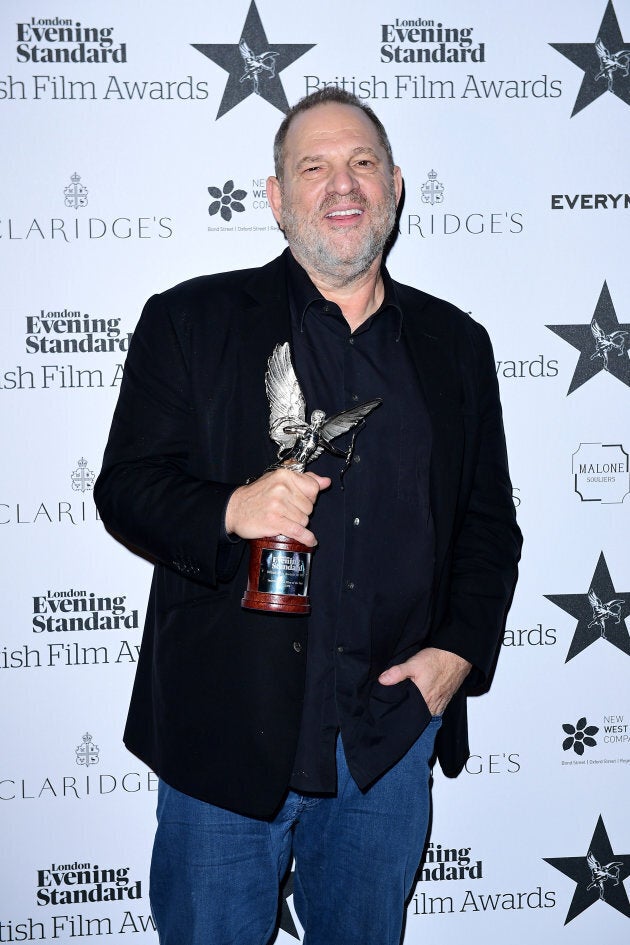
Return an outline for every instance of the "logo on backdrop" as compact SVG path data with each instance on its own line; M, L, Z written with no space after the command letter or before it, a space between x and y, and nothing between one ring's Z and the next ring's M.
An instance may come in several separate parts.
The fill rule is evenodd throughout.
M103 27L87 26L78 21L58 17L50 18L39 18L31 17L30 22L17 22L17 61L21 63L62 64L72 64L127 63L127 47L125 42L115 46L113 26Z
M332 85L351 92L363 99L441 100L506 101L526 99L553 99L562 96L562 82L545 73L516 78L514 72L500 78L482 65L480 74L465 71L486 63L486 44L476 34L473 26L454 26L435 19L392 17L388 23L378 22L372 27L378 35L378 45L373 54L372 75L305 75L304 95ZM396 75L393 70L405 70Z
M44 772L37 768L35 760L26 776L8 771L7 759L3 759L0 775L0 806L6 801L67 800L71 803L90 798L115 794L119 797L130 794L155 793L158 788L158 776L144 765L132 771L110 767L108 772L101 771L97 774L94 769L98 765L102 768L101 748L93 743L91 733L85 732L78 747L73 741L68 747L67 762L74 763L69 769L65 762L53 771Z
M25 339L25 350L27 354L97 354L127 352L131 338L131 332L123 332L121 326L122 318L93 316L89 313L65 307L54 310L40 309L38 315L26 314Z
M78 462L78 467L73 472L71 476L72 490L84 493L92 490L95 479L95 473L91 470L87 468L87 461L82 457Z
M245 207L242 202L247 195L247 191L240 189L234 189L234 180L228 180L221 189L215 186L208 187L208 192L213 199L208 209L209 214L212 216L220 212L221 218L227 222L231 221L233 212L240 213L245 212Z
M589 105L606 92L610 92L630 106L630 41L625 41L622 36L612 1L609 0L600 26L594 41L589 43L550 43L552 47L580 68L584 73L571 116L572 117Z
M135 900L142 898L142 884L140 880L132 881L129 867L102 868L97 864L76 861L68 864L52 864L47 868L37 870L36 902L38 906L82 904L82 903L124 901L128 899ZM61 918L68 920L67 916Z
M580 594L564 594L544 595L544 597L578 620L565 662L567 662L597 641L603 641L611 644L630 656L630 636L624 620L630 615L630 591L620 592L615 590L603 552L602 551L587 591Z
M437 180L437 172L431 170L428 174L428 180L421 186L421 194L422 202L432 205L438 204L444 202L444 187L442 183Z
M216 118L220 118L252 94L258 95L284 113L290 109L279 73L313 48L314 44L294 44L270 43L267 39L256 5L252 0L238 44L190 44L198 51L229 73L227 82Z
M562 747L565 752L571 749L579 756L583 755L586 748L591 748L596 746L597 742L594 737L599 731L599 727L592 725L588 725L586 717L582 717L574 725L570 723L563 723L562 728L567 737L563 740Z
M48 589L42 594L34 595L32 599L32 632L36 634L57 634L80 633L103 630L131 630L139 628L139 616L138 609L128 609L127 595L117 595L99 596L92 591L88 592L84 589L69 588L61 590Z
M623 882L630 874L630 854L614 854L601 814L600 815L587 850L583 855L557 858L543 858L545 862L577 883L564 924L567 924L597 902L604 902L630 919L630 902Z
M381 62L388 63L456 63L470 62L477 63L485 62L485 43L481 42L475 45L472 35L474 31L474 27L448 27L432 19L404 19L396 18L394 22L381 24L380 46Z
M206 226L209 233L240 232L278 232L278 227L272 216L266 193L266 177L246 179L247 190L242 185L242 178L236 186L233 179L229 179L221 186L214 185L207 188L207 192L210 197L210 203L207 207L208 213L213 219L211 225Z
M64 199L65 206L76 209L87 206L88 202L88 189L80 183L81 179L80 175L76 172L71 175L71 183L64 188Z
M445 202L445 189L435 170L431 170L422 184L410 185L408 193L418 200L417 209L412 206L411 212L402 213L399 223L399 231L402 235L423 239L434 237L459 236L457 238L471 236L495 236L520 234L524 228L524 211L469 208L462 211L458 206L450 212L440 212L438 208ZM415 198L410 197L409 204ZM419 204L425 205L423 210Z
M563 734L561 766L573 768L618 765L629 766L630 762L628 751L630 747L630 725L627 714L618 711L614 712L608 710L605 715L593 710L588 716L584 715L575 722L563 722L562 727Z
M27 643L14 650L0 641L0 670L53 669L68 667L84 667L124 665L133 666L139 658L140 644L125 636L117 638L116 632L137 631L140 625L138 609L128 606L126 595L99 596L93 591L71 588L60 590L47 589L42 593L33 596L29 631L39 637L36 644ZM90 636L90 645L83 645L86 641L85 633Z
M173 236L172 218L168 216L149 215L145 216L122 215L105 219L100 217L79 215L77 211L82 211L87 205L88 201L87 197L88 191L81 182L81 176L75 172L70 176L70 183L64 187L64 206L78 214L73 217L58 217L20 218L13 216L0 218L0 239L8 241L51 241L56 240L61 243L73 243L83 239L98 240L109 238L124 240L160 238L165 239Z
M630 208L630 193L613 194L609 193L592 193L588 194L551 194L551 210L609 210L626 209Z
M630 387L630 323L621 324L617 317L607 284L604 282L594 313L589 324L555 325L546 325L552 331L581 352L567 394L572 392L601 372L608 374Z
M16 58L24 72L34 70L30 76L22 74L21 78L9 73L0 79L0 100L23 101L91 101L99 99L110 101L198 101L208 99L208 81L194 81L192 74L175 80L171 73L167 79L133 79L127 70L127 43L118 41L113 26L99 27L60 17L46 18L31 17L29 21L16 23ZM108 64L109 68L104 70L90 70L90 79L86 78L85 68L81 69L81 80L71 77L76 64L83 66L95 64ZM119 63L124 65L118 75L114 70ZM9 45L13 38L7 38Z
M606 504L623 502L630 489L629 456L621 444L581 443L572 458L572 467L575 491L583 502L599 502Z
M85 733L82 738L82 742L75 750L76 761L77 765L87 767L98 764L99 760L99 754L100 750L98 746L93 743L92 734Z

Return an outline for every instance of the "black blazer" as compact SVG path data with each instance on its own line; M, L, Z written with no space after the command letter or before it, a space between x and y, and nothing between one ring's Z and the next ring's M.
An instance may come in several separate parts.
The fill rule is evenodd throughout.
M284 259L280 257L262 268L196 278L149 300L134 333L95 498L107 528L156 561L140 655L124 743L171 785L192 796L251 816L272 817L287 787L294 757L303 695L308 619L244 611L239 604L246 584L247 558L244 541L226 551L219 545L225 504L233 488L259 473L275 458L274 446L268 435L268 404L263 383L268 359L275 344L291 338ZM466 688L479 684L490 672L515 579L521 541L512 501L493 354L485 329L454 307L412 288L395 284L404 315L403 330L417 368L432 424L431 504L436 534L435 586L429 644L452 651L474 663ZM402 738L395 713L370 710L371 692L366 695L365 727L356 736L373 745L363 787L394 763L427 722L430 714L416 686L407 680L389 691L386 698L401 704L409 732ZM448 706L438 741L438 757L447 775L459 773L468 755L464 690ZM390 658L379 671L411 654L397 654L393 642Z

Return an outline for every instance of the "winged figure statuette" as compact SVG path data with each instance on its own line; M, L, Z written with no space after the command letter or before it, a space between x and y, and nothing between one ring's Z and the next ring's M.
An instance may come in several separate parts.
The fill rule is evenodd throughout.
M587 856L587 862L592 874L592 882L586 887L588 891L597 887L599 894L599 899L605 902L605 883L609 880L613 880L613 885L618 886L620 883L620 868L624 865L623 861L613 861L604 865L600 864L590 850Z
M356 437L365 422L365 418L383 402L379 397L327 418L324 411L317 409L312 411L309 423L306 419L306 403L292 364L289 343L277 344L269 360L265 381L270 407L270 436L278 445L278 459L271 468L284 467L301 472L325 450L335 456L346 459L341 474L342 478L351 461ZM351 442L346 451L340 450L331 441L352 430Z

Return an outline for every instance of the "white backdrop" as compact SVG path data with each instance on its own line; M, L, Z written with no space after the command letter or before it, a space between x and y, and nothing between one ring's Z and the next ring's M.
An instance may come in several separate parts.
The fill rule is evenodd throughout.
M388 129L406 187L398 240L388 260L393 277L449 299L486 325L493 340L503 401L518 517L526 539L521 574L492 691L471 703L472 758L455 782L436 772L434 824L427 862L409 909L405 944L509 941L545 945L628 941L630 836L627 814L630 755L628 504L630 285L627 266L630 12L627 0L533 0L527 6L443 0L429 8L369 0L357 7L322 0L315 8L258 0L257 13L241 0L227 8L214 0L152 3L5 0L0 11L0 81L2 193L0 212L3 456L0 500L4 582L0 650L0 812L3 842L0 888L0 942L70 940L89 937L155 942L148 902L148 864L153 830L156 778L122 747L121 737L141 634L151 569L107 536L94 510L91 489L102 455L129 339L146 297L194 275L264 263L284 248L262 193L284 93L290 103L327 81L344 82L372 104ZM299 940L288 890L278 943ZM237 45L243 37L257 60L249 71Z

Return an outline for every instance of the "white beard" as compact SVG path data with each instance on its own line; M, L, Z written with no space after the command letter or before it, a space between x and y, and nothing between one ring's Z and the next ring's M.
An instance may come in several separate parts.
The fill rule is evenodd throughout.
M365 273L382 253L388 238L395 224L396 212L396 198L393 180L382 208L375 209L359 190L342 196L331 193L308 218L298 214L286 199L286 195L282 191L282 227L290 247L298 261L308 270L315 271L332 284L340 286L347 285ZM371 214L371 223L359 245L352 237L355 229L346 227L340 230L339 237L345 232L350 238L346 240L322 232L320 225L322 213L333 209L343 201L358 205Z

